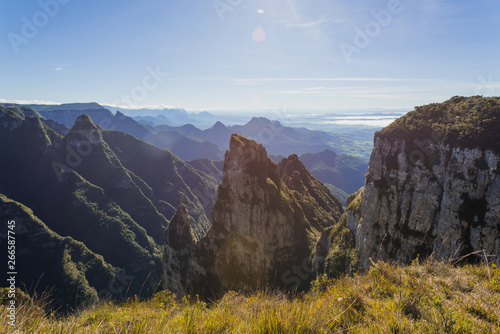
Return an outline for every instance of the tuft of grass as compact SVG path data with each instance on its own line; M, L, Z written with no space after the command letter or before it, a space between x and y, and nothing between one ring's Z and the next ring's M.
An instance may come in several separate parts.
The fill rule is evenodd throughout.
M500 271L495 265L481 264L454 265L429 259L423 261L414 261L409 267L383 262L375 263L367 273L333 279L321 276L313 283L310 292L292 295L276 291L259 291L247 294L232 291L225 294L221 299L209 302L200 301L196 296L179 300L166 290L147 300L133 298L123 303L105 302L79 310L72 314L60 315L46 312L48 300L44 298L28 298L21 302L16 315L16 327L9 326L6 306L0 306L0 332L52 333L309 333L500 333L500 291L499 287Z

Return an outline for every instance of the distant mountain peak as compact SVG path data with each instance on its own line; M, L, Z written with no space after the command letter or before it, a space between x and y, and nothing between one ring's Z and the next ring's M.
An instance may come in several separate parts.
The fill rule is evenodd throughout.
M43 128L44 125L43 124L39 118L37 117L26 116L23 125L27 128Z
M98 143L102 142L102 135L98 127L87 114L81 114L77 119L74 125L66 136L65 138L70 140L71 142L78 141L89 141L93 143Z
M97 127L92 120L90 116L86 114L81 114L77 119L73 128L80 129L97 129Z
M257 124L262 127L266 127L271 125L272 124L275 126L282 126L282 125L279 121L270 119L265 117L252 117L252 118L247 124L247 125L252 124Z
M337 153L329 149L326 149L322 151L317 153L304 153L301 157L301 159L310 163L320 162L324 162L326 164L330 166L335 166L338 164L336 163L337 157Z
M243 133L248 136L253 136L261 129L269 127L270 123L271 123L269 119L262 117L253 117L250 121L243 126L243 129L247 132Z
M329 149L326 149L318 153L325 156L335 156L337 155L334 151Z
M247 124L247 125L252 124L267 125L271 122L268 118L262 117L253 117Z
M319 158L327 162L332 163L334 164L336 160L337 155L334 151L327 149L324 150L318 153Z
M36 117L26 116L21 126L24 134L25 138L31 138L27 140L34 142L32 148L35 148L35 150L40 150L47 153L52 145L52 141L49 136L47 127L40 119Z
M227 128L221 121L217 121L213 126L212 128L214 129L223 128Z
M106 109L98 103L96 102L89 102L87 103L73 103L63 104L59 105L62 107L66 107L69 109L77 108L84 109Z
M162 110L168 115L168 114L172 115L183 116L189 116L189 114L185 109L179 108L180 109L174 108L166 108Z
M121 112L118 110L117 109L115 116L116 117L121 117L119 118L128 117L126 116Z

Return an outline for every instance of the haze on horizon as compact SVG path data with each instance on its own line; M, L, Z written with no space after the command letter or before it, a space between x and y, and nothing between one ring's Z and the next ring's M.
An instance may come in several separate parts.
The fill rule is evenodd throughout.
M497 42L500 25L500 2L494 0L470 1L431 0L343 1L255 0L213 0L197 2L151 0L146 2L116 1L29 0L21 2L3 2L0 6L0 77L0 101L96 102L124 107L171 106L193 110L258 110L278 108L293 110L345 110L390 109L411 110L414 106L446 100L455 95L500 95L500 46Z

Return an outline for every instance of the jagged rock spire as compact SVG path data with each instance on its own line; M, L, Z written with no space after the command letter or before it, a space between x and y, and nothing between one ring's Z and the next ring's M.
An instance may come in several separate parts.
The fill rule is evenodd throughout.
M185 295L186 273L189 262L189 258L196 241L194 234L190 225L190 219L187 208L183 203L182 197L182 193L179 193L179 205L165 232L165 245L163 257L163 278L164 286L181 298Z
M183 194L184 193L180 192L178 194L178 206L179 208L182 204L183 206Z
M205 298L212 298L228 290L243 290L269 286L285 287L292 282L294 288L306 287L315 276L311 270L297 280L288 276L293 268L301 267L310 260L315 249L315 243L319 238L324 227L331 226L338 221L342 210L337 199L318 181L313 178L295 154L278 165L269 158L264 147L249 139L234 133L230 140L230 149L226 152L223 173L223 180L219 186L217 200L212 211L212 228L196 243L189 237L187 213L181 204L167 229L164 263L164 287L177 293L197 294ZM298 180L300 187L293 182L289 188L286 184L289 179Z

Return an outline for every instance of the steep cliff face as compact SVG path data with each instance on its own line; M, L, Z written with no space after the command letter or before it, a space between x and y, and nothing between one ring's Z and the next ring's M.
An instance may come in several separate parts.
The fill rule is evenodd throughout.
M182 247L181 252L190 254L185 274L175 277L179 271L176 264L177 255L172 256L173 240L167 240L164 256L164 277L165 287L182 296L187 293L210 297L227 290L241 290L267 286L286 287L287 283L294 283L296 288L308 285L312 275L299 281L288 279L287 272L312 260L313 254L324 227L331 226L337 222L342 212L342 205L328 190L324 185L312 177L296 155L292 155L278 165L269 158L263 146L238 135L232 135L230 143L230 148L225 157L223 180L219 186L217 200L212 211L212 227L200 241L191 247ZM179 226L171 222L167 230L167 238ZM186 241L176 241L184 245L193 244L188 234ZM183 210L180 206L178 213Z
M163 265L163 271L164 285L169 286L172 291L182 291L183 287L186 283L186 275L190 256L193 248L196 242L196 239L190 226L190 221L187 209L181 199L178 209L170 222L169 227L165 233L164 263L168 263L168 266Z
M499 130L496 119L500 112L499 100L475 98L455 98L442 104L422 107L404 117L376 135L364 189L349 205L347 215L347 224L356 237L356 245L364 268L370 265L370 259L396 260L406 264L418 256L426 256L432 253L443 259L456 259L476 251L476 256L491 255L493 260L498 262L500 258L500 181L499 156L496 142L486 143L481 137L489 137ZM464 121L478 122L477 117L482 117L483 128L478 127L480 133ZM454 134L455 127L461 131ZM445 128L447 132L439 131Z

